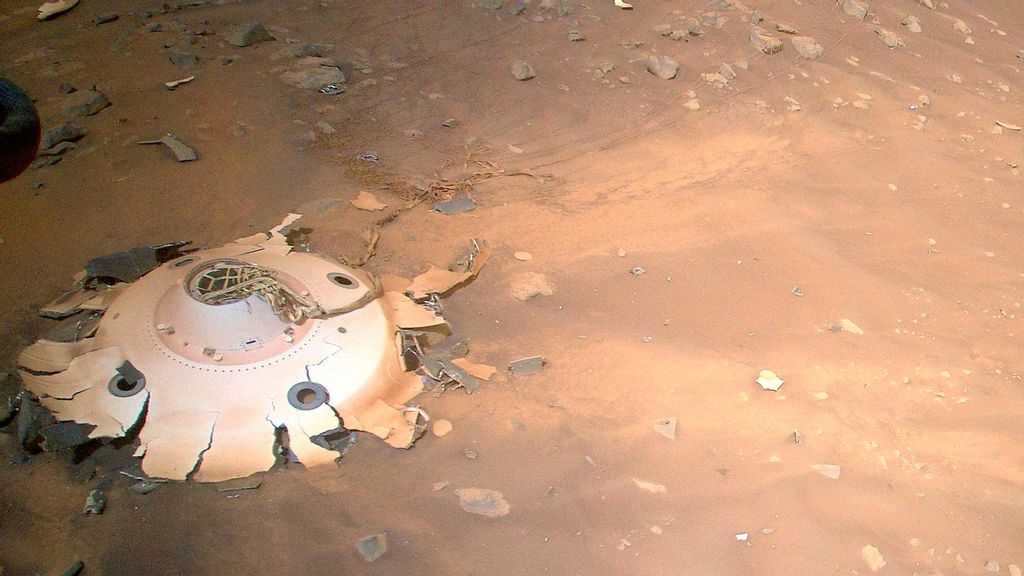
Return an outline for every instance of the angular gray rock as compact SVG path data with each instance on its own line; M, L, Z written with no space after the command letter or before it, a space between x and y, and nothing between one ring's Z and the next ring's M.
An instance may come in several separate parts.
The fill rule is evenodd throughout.
M170 62L176 66L183 67L187 67L198 63L198 57L194 54L178 50L170 50L168 53L168 58Z
M860 0L844 0L842 5L844 12L861 20L866 18L869 8L868 4Z
M486 8L496 10L500 9L504 4L505 0L483 0L482 5Z
M679 68L679 62L672 58L664 55L658 55L648 58L646 64L646 68L648 72L662 79L669 80L675 77Z
M563 17L576 11L576 6L569 0L558 0L555 6L558 17Z
M229 31L227 37L229 43L238 47L246 47L257 43L276 40L276 38L270 34L261 22L257 21L252 21L246 23L234 26Z
M509 12L514 15L518 15L525 11L527 7L527 4L525 0L515 0L509 8Z
M49 149L62 142L69 141L74 141L79 139L89 132L84 126L71 122L67 122L54 127L48 130L42 137L40 147L42 149Z
M749 33L749 39L752 46L757 49L766 54L774 54L782 51L783 47L781 40L771 35L761 28L757 26L752 26Z
M64 114L66 118L71 119L93 115L111 105L110 100L103 94L95 90L88 90L74 93L65 100L64 107Z
M902 39L892 31L882 28L876 28L875 33L879 35L887 46L893 49L903 47L904 43Z
M321 57L330 50L333 46L325 44L320 44L300 43L292 43L276 52L270 56L271 60L277 61L286 59L308 57Z
M799 32L792 26L781 22L777 22L776 27L777 31L782 33L795 35Z
M791 39L791 43L796 51L804 58L810 60L816 60L822 56L824 52L824 48L812 37L804 36L796 36Z
M514 60L511 64L511 71L513 76L516 80L523 81L529 80L535 77L536 75L535 71L532 66L525 62L520 60Z
M309 89L316 89L329 84L341 84L347 81L346 75L340 68L340 64L331 59L315 57L299 58L293 65L292 69L281 74L280 78L285 82L295 87Z
M913 15L907 15L900 23L907 28L910 32L915 33L920 33L922 30L919 19Z

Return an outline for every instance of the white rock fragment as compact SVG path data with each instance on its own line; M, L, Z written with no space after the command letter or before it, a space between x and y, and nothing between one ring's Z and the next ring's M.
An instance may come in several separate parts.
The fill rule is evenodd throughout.
M631 480L639 489L656 494L662 494L666 493L666 487L663 485L650 482L634 478Z
M879 550L875 546L867 545L862 548L861 553L862 557L872 571L877 571L887 564Z
M841 468L839 465L829 464L812 464L811 469L826 477L835 480L839 479L841 475Z
M770 370L761 370L756 381L764 390L773 391L778 391L780 387L784 384L784 381L774 372Z

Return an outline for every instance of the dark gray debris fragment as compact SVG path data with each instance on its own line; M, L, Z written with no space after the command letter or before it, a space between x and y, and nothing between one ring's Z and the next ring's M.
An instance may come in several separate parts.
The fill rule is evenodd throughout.
M367 562L373 562L381 557L387 552L388 548L386 530L378 533L366 536L360 539L356 543L356 548Z
M100 515L104 512L107 502L107 498L104 492L99 489L94 489L90 491L83 509L83 514L88 515L93 514Z
M528 357L517 360L510 363L509 369L513 377L517 377L540 372L546 364L544 357L540 356Z
M119 19L119 15L116 13L107 13L95 17L93 20L94 24L99 25L108 23L113 22Z
M90 441L89 433L96 427L90 424L83 424L67 421L50 425L43 428L39 431L43 438L43 448L47 451L52 452L72 448L86 443Z
M84 568L84 563L80 560L76 560L69 565L62 571L60 572L58 576L77 576L81 573Z
M443 202L439 202L433 205L432 210L447 215L454 215L474 210L476 206L475 202L470 197L463 197Z

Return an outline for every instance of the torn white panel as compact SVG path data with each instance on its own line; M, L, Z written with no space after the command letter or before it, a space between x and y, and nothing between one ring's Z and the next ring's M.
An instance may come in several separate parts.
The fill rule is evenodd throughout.
M210 448L203 453L202 462L191 478L200 482L215 482L248 476L254 473L269 469L275 462L274 447L276 427L266 418L271 406L269 399L259 404L227 408L219 416L214 430Z
M123 353L119 348L105 348L84 354L72 360L65 371L49 375L35 375L22 370L20 374L27 388L39 397L46 396L57 398L69 399L84 390L93 387L106 389L111 379L117 372L117 368L123 364L125 360Z
M150 407L146 423L140 434L140 442L146 451L141 467L148 477L185 480L196 467L203 452L210 447L213 433L218 414L210 411L200 410L186 414L170 414L159 411L158 403L154 401Z
M389 314L398 327L406 329L431 327L441 325L446 325L445 319L439 314L423 305L412 300L403 293L395 292L385 292L383 297L388 306Z
M20 366L29 370L39 372L60 372L68 369L72 360L98 348L100 343L94 338L88 338L73 342L57 342L46 340L38 340L21 352L18 358L18 362Z
M49 397L40 397L40 403L52 412L55 418L62 421L72 421L88 424L92 424L96 427L89 434L89 438L110 437L122 437L138 420L148 400L148 393L143 390L141 393L125 398L111 398L104 387L90 387L68 400Z

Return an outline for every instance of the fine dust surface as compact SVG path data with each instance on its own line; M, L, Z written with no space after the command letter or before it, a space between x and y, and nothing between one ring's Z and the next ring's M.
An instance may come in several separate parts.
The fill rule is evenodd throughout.
M314 250L350 258L365 256L363 232L383 215L355 210L347 201L368 190L396 211L416 188L440 183L477 201L474 211L450 217L413 205L383 225L368 271L409 277L462 256L473 238L488 239L494 253L477 279L444 301L454 337L470 342L470 360L498 366L500 374L475 393L422 394L415 402L455 426L444 438L427 434L407 452L362 434L336 467L274 469L256 490L219 493L214 485L177 482L137 496L112 464L87 481L67 454L22 455L9 433L2 438L9 465L0 468L0 562L6 575L56 573L79 557L87 574L636 574L870 574L864 547L875 546L885 562L879 574L977 574L1024 565L1024 390L1021 335L1024 205L1017 162L1024 161L1024 134L995 124L1024 125L1021 77L1024 26L1014 2L875 0L863 22L832 1L634 0L631 12L605 1L532 1L519 16L491 1L329 0L174 2L86 0L52 21L36 22L36 3L7 0L0 7L0 73L35 97L45 128L63 121L62 82L103 91L114 105L80 121L90 131L61 161L0 185L0 368L13 373L17 352L45 327L34 311L61 292L91 256L184 238L209 247L268 228L304 206ZM343 94L328 96L280 80L293 61L275 54L294 42L324 43L349 77ZM510 509L495 519L462 510L456 489L498 490ZM278 39L240 49L228 43L229 27L258 18ZM510 297L511 281L526 271L546 275L555 293L522 301ZM762 55L747 42L755 7L785 49ZM166 149L135 144L168 133L196 148L198 161L178 164ZM817 39L826 51L817 62L800 58L777 22ZM389 551L371 565L357 553L358 538L386 530ZM87 493L103 478L111 481L104 515L81 515ZM657 53L679 61L677 78L661 81L643 67ZM508 362L535 354L548 360L542 373L512 378ZM685 31L689 17L701 21L701 35L674 40L653 30L661 24ZM786 380L779 392L763 391L754 381L764 368ZM516 82L509 65L518 58L535 67L535 79ZM674 441L658 434L653 423L668 416L679 419ZM199 63L179 68L167 59L172 50L195 53ZM819 463L839 466L837 480L815 471ZM196 80L170 92L162 83L190 76ZM908 14L920 19L920 34L900 24ZM121 18L98 26L92 19L113 11ZM888 48L883 32L898 34L903 46ZM726 63L737 77L717 77Z

